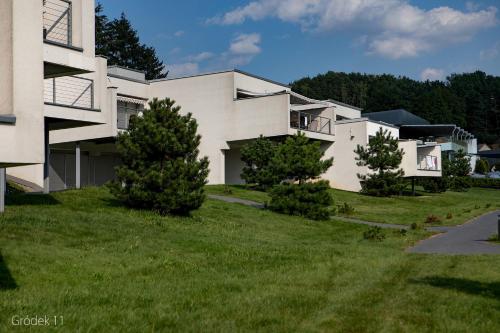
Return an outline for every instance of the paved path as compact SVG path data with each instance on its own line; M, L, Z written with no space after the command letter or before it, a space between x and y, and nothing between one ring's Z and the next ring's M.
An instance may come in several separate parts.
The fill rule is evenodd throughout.
M261 209L262 209L266 206L264 204L253 201L238 198L225 196L217 195L208 195L209 198L212 199L223 201L231 203L237 203Z
M377 226L382 228L403 229L409 229L409 227L404 225L399 225L393 224L370 222L351 218L336 216L333 219L344 222L350 223L367 225L372 226ZM264 204L253 201L241 199L233 197L217 195L208 195L208 197L212 199L219 200L231 203L237 203L258 208L262 209L266 207Z
M415 246L409 249L408 252L415 253L459 254L500 254L500 244L496 244L486 241L489 237L497 232L497 219L500 211L496 211L479 217L459 226L451 226L429 227L425 230L441 233L425 240L421 241ZM396 229L409 229L409 227L404 225L371 222L345 217L336 216L332 219L343 222ZM208 195L209 198L232 203L237 203L261 209L265 207L264 204L249 200L217 195Z
M408 252L415 253L461 254L500 254L500 244L496 244L486 241L489 237L497 232L497 221L500 211L496 211L476 218L465 224L454 227L431 227L427 229L431 231L443 232L420 242L415 246L409 249Z

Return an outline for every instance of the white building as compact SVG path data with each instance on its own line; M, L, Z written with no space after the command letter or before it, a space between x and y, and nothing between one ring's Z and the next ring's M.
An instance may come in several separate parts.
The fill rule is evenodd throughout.
M0 5L0 26L4 32L0 38L0 130L0 168L7 168L8 176L29 186L47 191L91 185L100 185L114 177L114 166L120 163L114 143L119 131L126 130L130 115L139 113L153 97L174 99L185 113L190 112L199 123L199 131L202 136L200 155L210 158L209 184L228 184L241 183L240 147L261 135L276 138L281 138L303 131L309 138L320 141L327 157L334 157L334 166L323 176L334 187L352 191L361 189L357 175L368 171L356 165L354 151L358 144L365 145L379 128L388 129L394 136L399 137L399 129L395 126L362 118L360 109L333 101L317 101L295 93L286 85L237 70L224 71L183 78L147 81L143 73L118 67L107 67L107 59L95 55L94 18L94 1L90 0L1 0ZM405 153L402 165L406 176L441 176L440 146L434 143L420 144L410 139L400 142Z

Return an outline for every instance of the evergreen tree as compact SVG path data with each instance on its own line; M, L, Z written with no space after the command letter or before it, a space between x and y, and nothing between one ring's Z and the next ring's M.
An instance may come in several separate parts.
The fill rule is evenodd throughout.
M358 178L361 180L362 188L362 192L369 195L380 196L388 196L400 193L404 187L404 171L399 168L404 153L403 150L398 148L398 139L392 137L389 131L381 128L374 137L370 137L369 144L365 147L359 145L354 152L359 156L356 158L358 166L367 166L370 171L366 174L358 174Z
M450 185L450 189L457 191L466 191L470 186L470 179L469 175L471 171L470 159L463 150L460 150L456 153L455 153L448 165L446 172L446 176L448 177Z
M285 182L274 187L270 193L271 200L268 207L274 211L292 215L298 215L313 219L320 220L328 219L332 212L333 199L330 193L329 183L327 181L307 182L316 178L329 169L333 162L333 158L322 160L324 153L321 149L319 142L312 142L302 133L287 138L285 142L279 145L276 151L275 157L271 161L273 171L275 175L280 177Z
M184 116L180 115L180 106L174 106L175 101L168 99L162 100L154 99L149 105L149 109L145 110L142 117L131 117L129 131L119 134L117 141L117 148L124 165L117 167L117 180L110 186L114 195L131 207L150 209L157 211L162 214L175 214L186 215L191 211L200 207L204 200L204 188L209 171L207 158L198 159L200 141L201 137L197 133L197 124L190 114Z
M312 142L306 137L304 133L299 134L286 138L285 142L278 146L276 154L272 161L275 174L281 176L283 180L288 180L297 181L301 184L309 180L316 178L329 169L333 163L333 158L322 160L324 153L321 149L319 140Z
M241 159L245 164L241 176L244 181L248 184L256 184L261 189L266 189L281 182L281 178L273 172L273 170L271 162L275 155L276 151L277 145L269 139L264 137L261 135L259 138L244 146L241 150Z
M119 18L110 21L103 13L103 7L99 3L95 9L96 13L95 24L96 32L96 53L108 57L108 65L117 65L143 71L146 73L146 79L148 80L165 78L169 72L165 72L165 66L157 56L154 48L141 43L136 30L134 30L131 23L127 18L123 12Z

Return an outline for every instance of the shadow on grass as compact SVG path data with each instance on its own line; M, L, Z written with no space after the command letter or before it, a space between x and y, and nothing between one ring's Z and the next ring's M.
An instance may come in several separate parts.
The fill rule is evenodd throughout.
M46 205L58 205L62 203L56 199L52 195L46 194L12 194L7 196L6 197L6 205L25 205L29 206Z
M420 279L413 279L409 282L421 284L427 284L436 287L454 290L470 294L475 295L492 298L500 301L500 282L483 282L460 278L453 278L434 276L431 276Z
M9 270L0 252L0 291L5 290L16 289L17 285L15 281L11 275Z

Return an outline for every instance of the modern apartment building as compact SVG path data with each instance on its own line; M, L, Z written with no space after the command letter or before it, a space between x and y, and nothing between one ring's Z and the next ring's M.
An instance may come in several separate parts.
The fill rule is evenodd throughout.
M0 168L7 168L7 176L45 191L73 188L89 185L101 185L114 177L114 167L121 163L114 144L118 133L127 129L130 115L139 115L151 98L173 98L182 108L182 112L191 112L199 124L199 131L202 136L200 155L210 158L209 184L241 184L240 172L243 166L240 157L240 147L262 135L278 140L301 131L313 140L320 141L326 157L335 157L334 166L323 176L334 187L357 192L361 188L357 175L369 171L356 165L354 150L358 144L367 145L369 138L380 128L387 129L399 139L400 130L397 126L361 117L361 110L335 101L317 101L295 93L287 85L237 70L223 71L182 78L146 81L144 73L114 66L108 67L106 59L95 55L94 0L1 0L0 5L0 26L3 32L0 40ZM441 175L441 149L438 143L401 140L400 145L405 151L402 167L408 177Z

